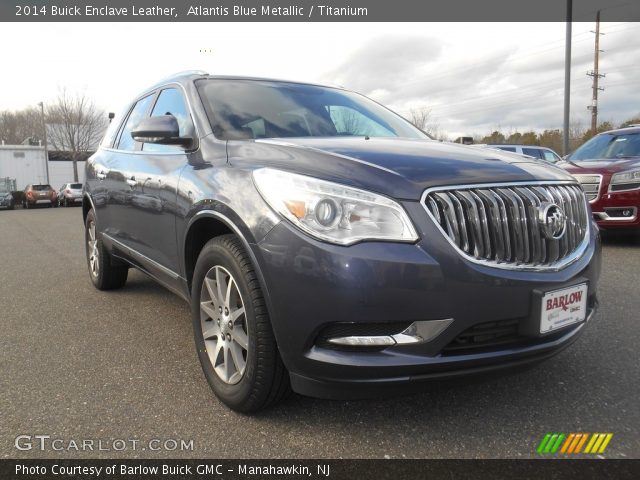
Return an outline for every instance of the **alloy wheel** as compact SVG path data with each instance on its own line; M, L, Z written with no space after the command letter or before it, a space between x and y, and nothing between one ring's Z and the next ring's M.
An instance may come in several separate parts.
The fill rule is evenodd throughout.
M244 303L236 282L230 272L220 265L211 268L205 276L200 295L200 323L207 353L216 375L226 384L237 384L243 377L247 363L249 333L246 320Z
M99 251L97 246L96 233L95 222L91 221L89 225L88 231L89 237L87 241L88 249L89 263L90 271L93 277L97 277L99 272Z

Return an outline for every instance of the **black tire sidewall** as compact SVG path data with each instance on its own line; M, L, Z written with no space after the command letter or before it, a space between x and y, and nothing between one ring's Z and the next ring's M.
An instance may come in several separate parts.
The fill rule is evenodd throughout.
M248 283L238 259L235 255L221 244L216 242L210 242L203 249L198 259L194 273L192 293L192 319L197 352L206 378L214 392L227 404L233 408L242 409L253 392L256 379L257 361L257 334L256 315L249 290ZM237 384L231 385L222 381L215 372L206 350L200 323L200 293L206 273L216 265L222 266L230 272L239 289L245 309L245 315L248 333L248 345L246 369L242 378Z

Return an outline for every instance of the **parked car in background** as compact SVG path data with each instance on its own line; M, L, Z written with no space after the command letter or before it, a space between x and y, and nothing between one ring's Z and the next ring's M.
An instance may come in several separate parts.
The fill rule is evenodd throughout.
M27 209L39 206L45 206L50 207L57 206L57 201L58 197L56 192L49 184L30 184L25 188L24 193L23 207Z
M640 127L628 127L598 134L566 157L566 161L559 164L580 182L587 196L594 217L599 227L606 229L640 229L640 219L638 212L640 205Z
M374 397L380 388L388 393L422 381L514 368L549 358L576 340L596 311L601 241L578 182L559 167L493 149L490 154L475 147L435 141L393 112L359 94L341 88L265 79L211 76L195 72L170 78L142 92L110 127L99 149L87 162L83 210L86 258L90 279L98 290L124 287L130 266L141 270L190 303L196 351L211 388L227 406L245 412L258 410L282 398L289 390L326 398Z
M562 160L560 156L556 152L551 149L546 147L527 145L509 145L487 144L488 147L530 156L536 159L551 163L556 163Z
M62 186L58 192L58 205L66 207L76 205L81 205L83 192L82 191L83 186L82 183L67 183Z
M2 183L0 183L0 208L7 209L11 210L14 209L14 202L12 193L4 188Z

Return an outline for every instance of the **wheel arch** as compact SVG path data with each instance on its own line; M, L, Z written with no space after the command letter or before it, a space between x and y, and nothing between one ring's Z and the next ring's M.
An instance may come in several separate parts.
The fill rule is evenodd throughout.
M198 256L206 243L213 238L221 235L232 234L237 236L251 259L266 300L269 305L268 292L259 262L251 245L253 243L238 225L228 216L217 211L206 209L198 212L193 216L188 225L185 233L182 251L182 257L184 268L184 274L189 294L191 293L193 275Z
M90 210L94 210L94 215L96 215L96 210L93 203L91 197L87 194L86 193L83 195L82 208L83 223L86 223L86 219L88 214Z

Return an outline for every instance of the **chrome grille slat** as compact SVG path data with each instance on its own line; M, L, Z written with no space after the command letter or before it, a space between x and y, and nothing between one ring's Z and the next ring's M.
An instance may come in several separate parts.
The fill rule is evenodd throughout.
M586 248L589 232L589 211L584 191L579 185L569 182L535 182L531 184L523 183L445 187L436 188L426 191L422 201L425 208L452 244L462 253L473 261L503 268L528 269L557 269L580 257ZM541 209L548 208L548 202L557 205L565 213L565 233L557 240L541 227L550 228L540 223Z
M538 208L541 204L540 198L528 187L522 187L522 190L530 200L532 235L539 250L538 260L534 263L539 264L544 264L547 260L547 248L538 223Z
M489 225L487 213L486 209L484 204L478 195L473 191L469 189L469 193L476 203L478 207L478 212L480 216L482 236L483 241L484 253L482 256L485 258L491 258L493 250L491 246L491 238L489 232Z
M484 256L485 242L482 233L482 223L480 219L480 216L476 202L471 196L469 192L462 192L456 192L456 194L460 200L467 205L467 212L469 212L470 220L470 231L472 236L473 250L474 256Z
M461 248L465 251L469 250L469 240L467 228L467 223L465 217L464 211L462 205L457 197L452 193L448 193L449 197L453 204L460 227L460 232Z

